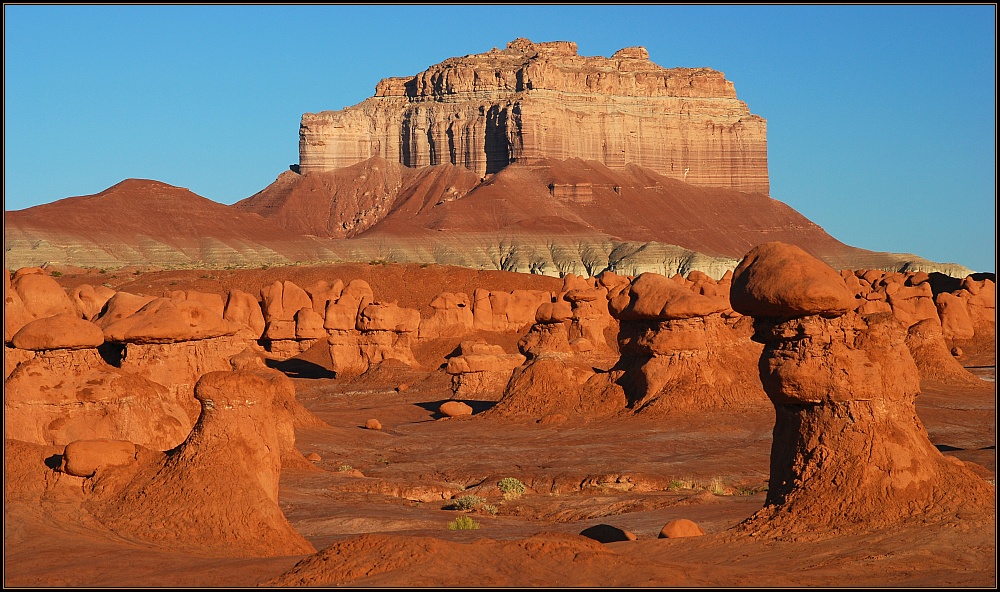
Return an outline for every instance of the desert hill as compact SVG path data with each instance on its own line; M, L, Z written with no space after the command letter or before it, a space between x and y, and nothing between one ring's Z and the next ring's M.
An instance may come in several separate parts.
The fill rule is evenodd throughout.
M671 275L696 269L719 277L754 245L775 240L795 244L837 268L873 268L939 271L959 275L970 273L960 266L937 265L912 255L873 252L843 244L786 204L760 193L748 193L721 187L698 187L632 163L616 170L595 161L542 159L531 165L515 163L482 180L463 167L447 164L412 169L376 156L357 164L331 171L306 173L284 172L270 187L231 206L239 211L256 213L293 232L329 238L365 239L382 251L375 258L547 273L597 273L606 268L632 274L650 271Z
M200 196L186 189L151 180L127 179L97 194L65 198L52 203L4 213L6 264L15 268L23 264L49 261L99 267L120 267L127 263L167 266L215 266L270 263L316 259L321 251L317 243L295 235L256 215L239 212Z

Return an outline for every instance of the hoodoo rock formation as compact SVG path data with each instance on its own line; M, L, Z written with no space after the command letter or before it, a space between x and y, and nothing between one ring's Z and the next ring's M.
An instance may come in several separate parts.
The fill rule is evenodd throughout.
M210 372L200 379L194 392L202 407L201 417L185 441L167 454L143 449L136 454L136 462L107 467L94 476L91 486L90 510L103 525L124 537L226 556L267 556L315 553L315 548L290 526L278 506L278 485L282 456L294 442L292 417L282 402L282 381L264 371L236 370L229 372Z
M376 156L411 167L446 164L460 165L482 176L498 172L512 162L532 164L544 158L592 160L618 170L632 163L695 185L725 187L768 194L766 122L736 98L734 86L722 73L706 68L663 68L651 62L645 47L624 48L608 58L578 56L576 43L562 41L539 43L517 38L504 49L446 60L412 77L385 78L377 84L374 97L342 111L304 114L300 126L300 173L327 171L352 165Z
M961 519L993 520L996 489L966 467L943 456L931 442L913 404L919 390L919 373L906 345L906 327L889 312L862 315L852 310L864 300L853 302L845 280L826 265L793 246L773 242L750 251L735 272L731 300L736 311L754 315L755 339L765 344L760 363L760 379L776 411L766 506L745 523L742 530L765 536L824 536L831 532L869 531L913 520L925 523Z

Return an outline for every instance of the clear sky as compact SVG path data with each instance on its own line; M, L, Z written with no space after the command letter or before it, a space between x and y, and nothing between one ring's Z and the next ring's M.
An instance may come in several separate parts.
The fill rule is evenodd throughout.
M643 45L654 62L665 67L708 67L723 71L752 112L768 120L768 155L772 197L785 202L847 244L872 250L913 253L935 261L960 263L980 272L996 270L996 5L914 5L698 6L654 5L284 6L4 6L4 209L21 209L71 196L94 194L126 178L149 178L184 187L226 205L260 191L298 159L298 125L302 113L341 109L370 97L381 77L412 75L449 57L484 52L522 36L535 41L574 40L583 56L609 56L621 47Z

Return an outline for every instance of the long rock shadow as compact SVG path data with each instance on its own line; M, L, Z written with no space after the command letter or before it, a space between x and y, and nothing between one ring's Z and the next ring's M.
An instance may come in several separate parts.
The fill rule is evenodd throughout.
M291 378L304 378L308 379L335 378L337 373L317 364L296 358L292 358L284 361L268 359L265 362L268 367L276 369L282 372Z

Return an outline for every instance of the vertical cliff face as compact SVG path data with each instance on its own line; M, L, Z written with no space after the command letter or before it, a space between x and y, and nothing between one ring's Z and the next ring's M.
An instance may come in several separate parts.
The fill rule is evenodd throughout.
M300 129L300 172L305 173L345 167L376 156L414 167L450 163L466 167L481 175L496 173L511 162L531 164L545 158L594 160L616 169L634 163L695 185L725 187L768 194L766 120L751 113L722 73L706 68L663 68L650 61L645 47L622 48L610 58L578 56L575 42L534 43L520 38L501 50L449 59L414 76L382 79L377 85L375 96L344 110L303 114Z

